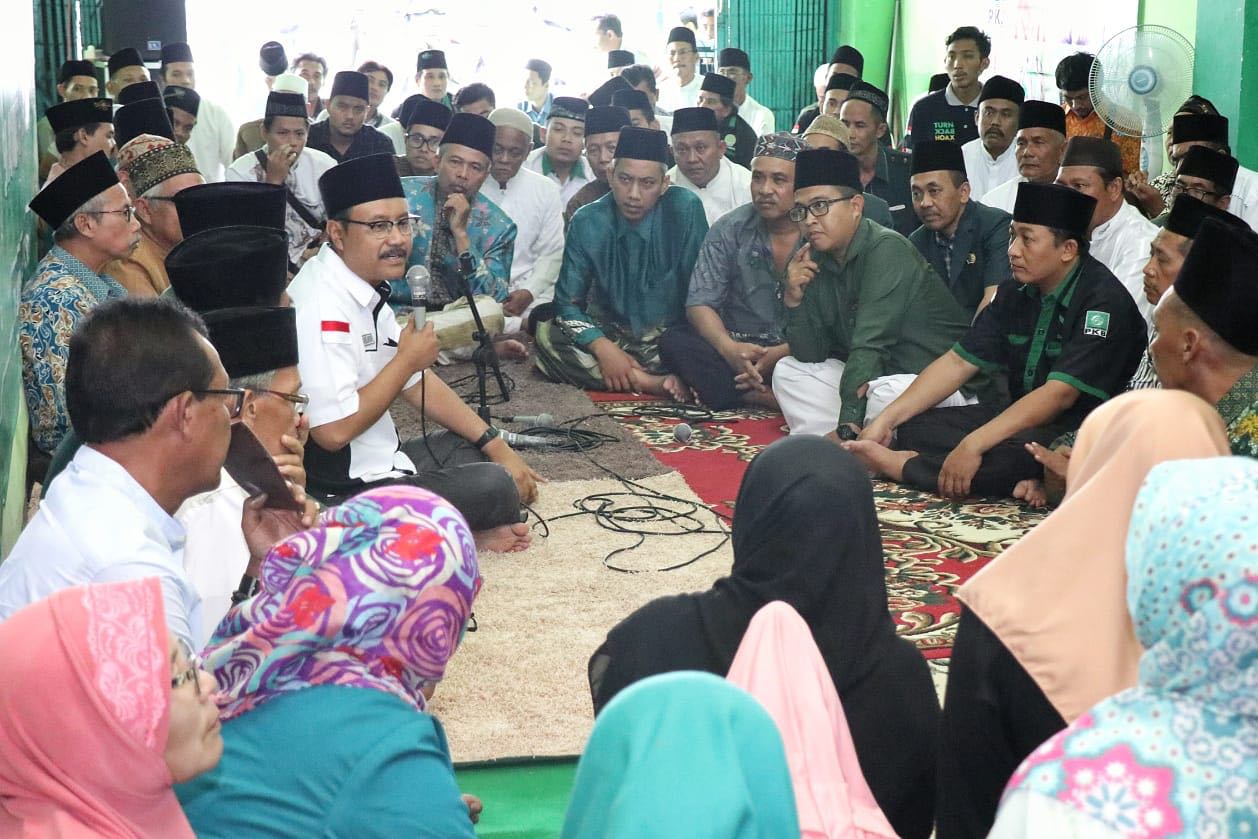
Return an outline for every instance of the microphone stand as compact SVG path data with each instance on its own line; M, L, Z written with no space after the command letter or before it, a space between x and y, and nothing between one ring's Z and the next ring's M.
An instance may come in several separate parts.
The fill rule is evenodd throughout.
M491 366L504 403L509 401L509 393L492 340L485 327L477 306L470 282L474 267L470 256L462 255L459 264L459 279L474 320L475 330L472 337L479 345L473 350L472 359L475 365L478 384L479 407L477 413L485 423L492 425L487 394L487 382L489 370Z

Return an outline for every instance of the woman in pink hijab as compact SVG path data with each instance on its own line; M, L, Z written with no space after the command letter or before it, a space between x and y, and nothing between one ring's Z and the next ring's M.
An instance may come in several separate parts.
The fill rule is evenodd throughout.
M161 588L157 577L139 580L68 588L25 608L0 625L0 834L6 837L193 837L192 831L172 791L172 786L213 768L223 753L212 676L199 669L187 650L167 631Z

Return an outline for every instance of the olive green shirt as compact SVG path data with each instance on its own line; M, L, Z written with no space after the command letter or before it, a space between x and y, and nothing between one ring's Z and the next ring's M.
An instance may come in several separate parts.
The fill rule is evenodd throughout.
M846 362L840 383L841 410L836 424L851 422L863 425L867 400L856 395L861 386L880 376L904 373L917 374L952 347L967 330L972 313L965 311L916 248L901 235L863 218L840 264L828 254L813 255L819 271L805 290L800 306L786 309L785 330L792 356L805 363L817 363L833 357Z

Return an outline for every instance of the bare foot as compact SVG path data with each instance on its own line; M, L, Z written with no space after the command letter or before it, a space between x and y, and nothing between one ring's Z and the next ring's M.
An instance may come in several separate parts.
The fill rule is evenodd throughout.
M500 359L514 360L520 361L528 358L528 350L525 344L520 341L508 338L509 339L499 340L494 343L494 347L497 354Z
M528 548L531 542L531 537L528 526L524 523L515 523L473 533L478 552L515 552L522 551Z
M1014 498L1022 500L1029 506L1033 508L1043 508L1047 503L1047 497L1043 483L1036 479L1026 479L1017 483L1012 493Z
M641 392L647 393L658 396L666 396L680 403L690 403L694 401L694 395L690 388L677 376L672 374L664 375L653 375L635 368L631 371L630 375L633 386Z
M856 456L873 475L886 477L897 482L902 481L904 464L918 454L914 451L892 450L871 440L855 440L841 443L842 447Z

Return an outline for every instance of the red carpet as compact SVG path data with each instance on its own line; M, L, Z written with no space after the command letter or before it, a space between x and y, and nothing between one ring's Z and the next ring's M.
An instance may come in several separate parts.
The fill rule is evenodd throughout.
M1041 519L1043 515L1014 503L982 498L961 505L887 482L875 482L875 495L886 557L889 604L902 636L912 639L927 658L944 659L950 655L959 609L953 593L995 555ZM666 403L591 392L589 396L636 435L664 465L677 470L701 499L719 513L729 516L746 466L763 447L786 435L782 415L765 411L715 412L709 421L688 420L694 432L688 443L678 443L673 433L680 420L666 414Z

